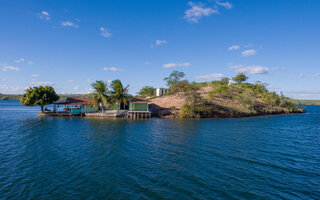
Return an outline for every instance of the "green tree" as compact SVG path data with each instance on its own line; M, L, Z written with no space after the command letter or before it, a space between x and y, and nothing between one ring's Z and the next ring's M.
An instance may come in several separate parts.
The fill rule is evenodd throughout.
M56 93L53 87L49 86L41 86L37 87L31 87L27 89L26 88L26 92L20 99L21 104L25 106L35 106L37 105L41 107L41 112L45 111L44 110L44 106L47 105L51 104L56 101L60 98Z
M241 84L241 83L246 81L248 78L244 73L240 73L232 79L234 81L239 84Z
M229 84L230 79L228 78L223 78L220 80L221 84L225 85Z
M111 97L112 101L116 103L117 107L117 112L119 112L120 108L120 104L122 103L126 105L127 104L127 100L128 92L129 85L128 85L125 87L123 87L123 85L121 81L119 80L113 80L110 86L111 88Z
M145 98L145 97L149 97L154 96L156 92L156 88L154 88L150 86L146 86L142 88L141 88L139 92L138 91L138 96Z
M93 107L98 108L99 111L101 109L103 113L103 107L108 105L109 104L109 100L108 93L107 83L103 81L97 81L91 84L91 85L94 91L92 96L91 96L89 101L89 105Z
M173 71L168 77L164 78L165 79L163 80L167 82L167 86L170 88L171 87L176 83L180 81L181 81L181 79L186 75L182 72L177 71Z

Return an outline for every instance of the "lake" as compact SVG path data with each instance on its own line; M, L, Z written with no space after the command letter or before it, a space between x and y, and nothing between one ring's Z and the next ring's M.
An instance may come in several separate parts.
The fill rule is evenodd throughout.
M320 199L320 106L307 106L308 112L304 114L231 119L178 120L153 118L149 120L106 119L91 119L82 117L67 118L37 117L38 107L22 107L18 101L0 101L0 199L143 199Z

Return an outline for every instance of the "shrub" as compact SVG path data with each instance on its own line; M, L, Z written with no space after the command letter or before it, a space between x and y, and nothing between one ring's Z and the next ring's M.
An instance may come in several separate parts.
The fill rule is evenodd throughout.
M219 85L214 91L215 93L224 95L225 96L230 95L230 93L228 91L229 86L227 85Z
M248 109L253 111L257 111L261 110L261 106L260 105L256 100L256 98L252 90L246 89L245 91L233 97L234 99L238 100Z
M263 101L269 105L274 106L278 106L280 103L280 97L274 92L264 92L262 95L262 97Z
M212 101L214 97L213 95L213 91L209 91L208 94L210 100Z

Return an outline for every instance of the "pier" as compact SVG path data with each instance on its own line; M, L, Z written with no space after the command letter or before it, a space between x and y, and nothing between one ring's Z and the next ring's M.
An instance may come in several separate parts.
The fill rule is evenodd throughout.
M127 113L127 117L131 119L145 119L143 118L147 119L151 118L151 112L149 111L128 111Z

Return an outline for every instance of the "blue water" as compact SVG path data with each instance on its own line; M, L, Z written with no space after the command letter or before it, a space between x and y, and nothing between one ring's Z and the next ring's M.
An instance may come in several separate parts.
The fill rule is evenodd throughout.
M235 119L177 120L162 119L140 120L136 121L123 119L91 119L78 117L70 118L36 117L39 108L22 107L17 101L0 101L0 199L143 199L320 199L320 106L308 106L306 114Z

